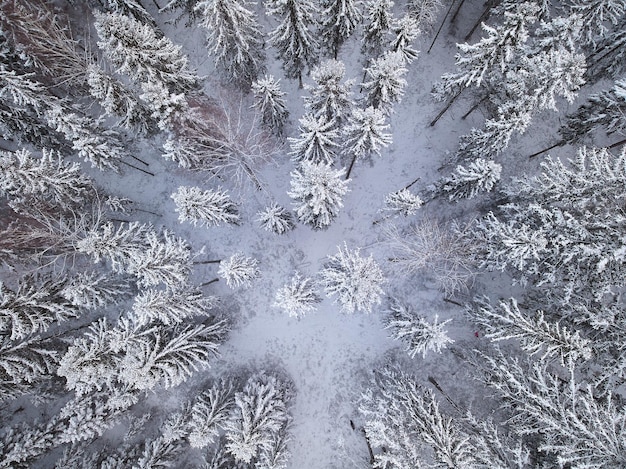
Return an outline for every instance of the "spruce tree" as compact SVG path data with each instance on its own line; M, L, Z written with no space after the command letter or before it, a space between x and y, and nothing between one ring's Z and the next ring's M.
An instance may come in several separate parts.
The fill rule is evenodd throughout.
M327 121L324 116L316 117L310 114L307 114L300 119L300 136L296 138L289 137L288 139L291 145L291 159L295 162L302 162L306 161L318 164L330 164L334 163L335 149L338 145L339 132L338 132L334 121Z
M394 104L400 101L407 83L404 76L408 70L405 68L403 56L399 53L395 52L387 52L381 57L374 60L370 66L366 68L366 76L365 81L362 85L367 94L366 99L367 106L371 106L379 109L387 115L391 113Z
M344 129L344 154L353 157L345 178L349 178L351 171L356 160L369 157L373 154L380 156L382 148L388 146L392 141L391 134L384 132L390 127L385 121L385 115L378 109L371 106L363 110L359 109L354 110L350 118L349 124Z
M361 6L360 0L324 0L322 4L321 38L324 44L335 60L337 60L339 48L348 37L353 33L361 19L362 15L360 10Z
M365 7L366 12L365 17L365 25L362 40L361 51L371 57L376 57L380 55L388 43L387 36L391 30L393 22L393 14L392 9L395 3L391 0L368 0Z
M279 80L274 79L273 75L266 76L252 83L252 90L255 99L253 107L258 110L261 116L262 123L273 133L279 136L283 136L284 126L289 115L289 113L286 107L285 92L281 90Z
M203 190L197 187L191 187L181 186L171 197L176 204L180 222L190 221L195 225L199 224L207 226L217 226L224 223L234 224L238 224L240 218L238 208L232 201L226 191L220 189L214 190Z

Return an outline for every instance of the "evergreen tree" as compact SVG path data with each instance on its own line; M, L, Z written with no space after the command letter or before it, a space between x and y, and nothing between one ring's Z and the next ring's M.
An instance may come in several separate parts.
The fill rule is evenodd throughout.
M246 288L250 286L252 281L260 276L260 271L258 268L258 260L250 257L247 257L241 253L236 253L226 260L221 261L218 271L218 275L224 278L228 286L232 288L242 287Z
M418 22L411 15L407 14L397 21L397 22L393 28L393 33L395 34L395 38L391 45L391 50L394 52L400 53L406 62L406 63L410 63L418 57L419 52L411 47L411 46L415 39L419 36L420 32Z
M244 387L243 391L235 394L235 416L226 427L226 449L234 456L235 460L249 463L258 455L261 448L272 445L272 435L279 432L288 419L287 407L289 400L287 385L272 376L252 376Z
M251 4L247 1L227 0L202 0L194 8L202 13L200 25L208 30L208 46L210 54L214 56L216 65L225 70L228 77L249 87L264 70L263 35L256 20L254 12L247 7Z
M283 207L273 203L264 210L257 214L257 218L261 226L264 230L279 234L283 234L295 228L295 223L294 225L292 214Z
M199 221L201 225L212 226L217 226L223 223L239 224L239 213L237 207L231 200L226 191L219 190L209 190L203 191L199 188L182 186L171 197L176 204L180 222L191 221L195 226Z
M393 22L393 14L392 10L395 3L391 0L369 0L366 4L365 26L362 39L362 52L373 57L379 56L388 43L386 36L390 33Z
M168 38L159 37L153 28L125 15L95 12L95 27L100 39L98 46L103 52L119 73L126 74L135 80L161 83L173 91L183 92L195 87L199 79L188 66L188 60L181 52L181 46L175 46Z
M354 84L354 80L348 80L342 83L345 73L345 66L342 62L330 59L323 62L311 70L311 76L315 83L315 86L305 85L305 89L310 92L310 96L304 96L305 106L308 112L317 118L322 118L327 122L334 122L336 128L341 128L346 121L354 106L354 101L351 97L352 93L351 89Z
M302 73L305 67L311 67L317 60L317 42L311 29L315 22L314 17L317 12L316 4L310 0L268 0L266 4L267 14L277 17L280 23L269 35L270 43L278 49L279 55L283 62L283 66L286 76L290 78L297 78L302 87Z
M133 321L137 324L149 324L157 321L168 326L182 323L191 318L210 315L210 310L215 307L217 301L216 297L205 296L196 288L188 286L174 290L157 290L151 289L140 292L135 298L133 305Z
M388 146L392 141L392 135L384 132L390 127L385 122L385 116L381 110L370 106L363 110L359 109L355 109L351 115L349 124L344 129L344 154L348 156L352 156L352 161L348 170L346 177L349 177L354 163L357 159L361 159L369 157L373 154L380 156L382 147Z
M295 204L296 214L299 221L309 224L315 229L322 229L327 227L337 215L339 210L343 206L342 198L349 190L347 186L349 180L342 180L346 170L333 170L329 164L317 164L307 161L302 161L300 168L291 173L291 191L287 193L291 198L297 200Z
M300 124L299 130L301 135L296 138L289 137L288 139L291 144L291 159L295 162L309 162L317 164L332 164L334 160L334 147L338 146L337 140L339 135L335 121L327 121L324 116L316 117L310 114L306 114L299 120Z
M297 271L292 278L290 283L283 286L276 292L274 306L280 308L293 317L302 317L306 314L316 309L316 304L321 301L316 291L312 279L308 277L302 277Z
M366 68L366 81L362 84L363 88L367 93L366 104L382 111L386 114L390 114L392 109L393 104L400 101L407 83L404 77L407 71L404 65L403 57L399 53L387 52L381 57L374 60L370 66Z
M385 328L392 332L391 338L399 340L405 344L407 353L412 358L421 353L424 359L428 351L432 351L440 353L442 348L446 348L448 344L454 341L448 337L447 332L442 328L452 320L442 322L438 322L438 316L436 314L432 323L422 316L413 311L411 307L403 305L396 301L394 301L390 309L388 317L385 320Z
M332 296L337 295L337 300L341 305L343 312L353 313L357 310L370 313L374 305L381 303L381 296L384 292L381 287L386 281L382 271L371 255L366 258L361 256L359 249L350 251L344 243L343 249L339 247L339 252L333 256L329 256L324 268L320 273L320 277L324 285L324 289L327 294Z
M15 152L0 151L0 194L8 196L13 204L48 202L62 209L68 209L86 201L93 195L94 191L91 180L81 172L80 165L63 161L60 155L44 149L41 158L34 157L26 148Z
M133 93L129 90L119 81L95 65L89 66L87 79L90 93L97 100L108 115L120 117L119 125L129 129L133 129L143 133L149 133L154 131L155 124L151 119L149 109L135 97Z
M418 27L421 32L426 32L435 24L439 10L443 2L440 0L409 0L407 3L408 14L415 20Z
M449 200L454 201L466 198L472 198L481 192L488 192L492 190L495 184L499 181L502 168L500 164L488 160L484 160L479 158L469 164L467 168L459 165L451 176L443 179L441 189L443 192L448 194Z
M362 3L358 0L325 0L322 4L321 38L327 48L331 53L336 61L339 49L343 42L353 33L361 19L362 15L360 9Z
M126 298L131 293L131 287L127 279L115 277L95 272L82 272L70 277L61 290L60 295L73 305L80 308L91 309L103 308L108 305L117 303Z
M270 131L279 136L283 135L284 126L287 120L289 113L286 107L285 93L280 88L279 80L275 80L272 75L265 75L265 77L252 83L252 90L255 99L253 107L259 111L261 115L262 122Z
M613 88L599 93L590 95L587 102L580 107L572 114L568 115L565 124L560 127L559 132L566 142L574 142L579 141L597 128L603 127L609 135L616 132L622 134L626 133L626 80L617 80Z
M220 429L224 429L231 416L234 406L235 389L233 380L221 379L214 382L212 386L197 397L191 409L191 415L188 423L189 431L187 438L191 447L196 448L206 448L216 441L220 436Z
M402 216L407 217L416 213L419 208L423 205L422 199L418 196L412 193L407 189L404 189L387 194L384 201L385 205L384 211L386 210L401 214Z
M583 21L583 38L587 45L594 45L605 37L610 32L606 25L617 25L626 13L626 3L622 0L599 0L591 2L580 0L571 0L565 7L572 12L579 14Z

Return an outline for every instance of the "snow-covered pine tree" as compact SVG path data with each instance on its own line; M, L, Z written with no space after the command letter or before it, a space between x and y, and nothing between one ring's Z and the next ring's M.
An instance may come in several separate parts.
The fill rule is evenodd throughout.
M72 276L66 282L60 292L60 295L73 305L80 308L91 309L102 308L110 304L116 304L131 294L131 285L127 278L120 278L101 273L84 271Z
M481 192L488 192L492 190L495 184L499 181L502 167L493 161L478 158L471 163L466 167L459 165L450 177L443 178L441 185L441 190L448 195L450 201L454 201L466 198L471 199Z
M392 140L391 134L384 132L390 127L386 122L386 116L380 109L370 106L365 109L354 109L350 117L348 125L344 127L344 144L343 154L351 158L351 162L345 178L349 178L354 164L357 159L363 159L371 157L372 154L381 155L381 149L391 144Z
M349 180L344 180L345 169L335 170L328 164L317 164L307 161L303 161L298 169L291 173L291 191L287 192L291 198L296 200L295 209L298 220L304 223L309 224L315 229L322 229L328 227L343 205L343 196L349 191L348 184Z
M365 25L363 34L361 50L365 54L372 57L376 57L380 55L385 47L388 43L387 36L390 33L393 22L393 10L394 2L391 0L368 0L365 6L366 13L365 16Z
M489 26L483 23L482 28L488 35L475 44L457 44L460 51L456 58L457 72L444 74L434 88L434 95L441 99L454 94L469 86L479 86L493 70L505 71L507 64L517 57L524 47L528 39L528 27L536 21L539 10L538 6L532 2L507 2L503 17L503 23L495 27Z
M29 275L19 279L17 286L14 290L0 282L0 336L4 336L12 341L22 340L34 335L45 332L54 324L78 317L79 309L64 298L61 292L66 282L65 278L44 277Z
M448 336L444 326L452 320L450 319L442 322L438 322L438 315L435 315L434 320L431 322L425 317L417 313L409 306L401 304L397 301L393 301L387 316L384 321L386 329L391 331L391 338L403 342L406 346L405 350L411 358L415 358L416 355L421 354L424 359L428 351L441 353L441 349L446 348L448 344L455 342Z
M125 128L137 131L144 134L150 133L155 130L156 124L151 118L149 109L122 83L96 65L91 65L88 69L87 81L89 86L89 91L92 96L97 99L99 103L107 114L120 117L119 125Z
M154 28L158 27L152 15L144 8L139 0L96 0L101 6L103 10L114 13L131 17L144 24L148 24Z
M176 192L170 196L177 206L176 211L179 212L179 222L189 221L195 225L200 224L206 226L218 226L223 223L238 224L240 218L238 208L232 201L228 193L220 188L216 190L203 190L197 187L180 186Z
M623 18L617 26L600 41L595 46L592 53L588 58L587 63L588 67L587 76L589 82L594 82L599 78L607 76L616 79L623 77L626 70L626 18Z
M290 316L295 317L302 317L308 313L314 311L321 300L318 295L312 278L308 277L303 277L297 271L289 283L280 288L276 293L273 306L280 308Z
M427 32L435 24L439 10L443 3L442 0L409 0L407 3L407 9L408 13L415 21L420 32Z
M260 276L260 271L258 267L258 260L251 257L247 257L242 253L239 252L232 255L227 259L221 261L218 271L218 275L224 279L230 288L242 287L246 288L250 286L252 281L256 279Z
M419 52L411 47L414 41L421 33L417 20L409 14L405 14L393 27L392 30L395 35L395 38L391 45L391 51L400 53L406 62L409 63L418 58Z
M292 213L288 211L283 207L275 203L273 203L257 214L257 219L264 230L279 234L283 234L295 228Z
M417 211L424 203L420 197L414 194L407 188L402 188L404 189L387 194L384 200L385 206L384 210L399 214L405 217L415 214Z
M100 39L98 46L120 74L126 74L135 80L142 81L159 82L176 92L185 92L195 87L198 81L198 77L189 67L188 60L181 52L181 47L174 45L167 37L160 37L153 28L125 15L110 13L95 12L95 28Z
M591 2L580 0L572 0L564 5L568 11L580 15L582 22L583 39L586 45L594 45L606 37L610 30L607 26L610 25L614 26L620 23L626 13L626 5L623 0L599 0Z
M255 99L253 107L258 110L261 115L262 122L270 131L279 136L283 135L284 126L287 120L289 113L286 107L285 93L280 88L279 80L274 79L273 75L265 75L264 77L253 82L251 87Z
M286 76L290 78L297 78L302 88L302 73L305 67L311 67L317 60L317 43L312 28L315 24L314 17L317 11L316 3L309 0L267 0L266 9L268 15L277 17L280 23L269 35L270 42L278 50Z
M193 317L210 316L210 310L216 306L217 297L203 295L198 289L187 285L174 290L160 290L150 289L140 292L135 298L132 309L132 321L139 325L152 323L157 321L168 326L182 323Z
M557 357L564 368L568 363L580 360L591 360L593 353L590 340L580 336L579 332L546 318L546 312L539 310L534 314L521 310L517 301L513 298L507 301L500 301L497 306L492 305L486 297L475 300L475 305L466 308L471 320L480 326L484 336L493 341L502 341L512 339L518 339L522 350L531 356L538 355L541 361Z
M335 152L334 148L339 146L337 142L339 135L335 121L328 121L325 116L316 117L310 114L306 114L299 120L300 125L299 129L300 133L299 137L288 137L291 148L290 154L293 162L308 162L316 164L324 164L331 165L334 161Z
M38 200L48 202L59 208L65 210L87 201L94 193L92 181L82 173L79 164L62 161L60 154L44 149L40 158L36 157L25 148L14 152L0 151L0 194L9 198L11 204L37 204Z
M383 272L371 255L367 257L360 256L360 249L349 250L345 244L342 249L340 246L337 255L330 256L319 274L326 293L330 296L337 295L336 302L340 303L343 312L352 313L359 311L370 313L375 305L381 303L381 297L384 293L381 287L386 283Z
M567 116L566 121L559 130L559 132L565 141L570 143L580 141L590 133L598 128L602 127L608 135L616 132L622 134L626 133L626 79L616 81L614 86L610 90L606 90L599 93L590 95L587 102L578 108L574 113Z
M334 122L336 128L341 128L343 124L347 119L351 112L354 106L354 101L352 97L352 88L354 84L354 80L350 79L342 83L345 75L345 66L343 62L337 60L329 59L314 67L311 72L311 78L315 81L315 86L305 85L305 89L311 94L308 96L304 96L305 108L316 118L323 118L327 122Z
M208 30L208 45L209 53L214 56L215 63L225 71L228 79L232 79L248 88L259 75L264 72L264 63L265 56L263 50L264 39L260 27L257 22L255 13L247 7L252 4L246 0L242 1L234 0L202 0L196 5L195 9L200 12L201 17L200 26Z
M277 432L271 432L271 439L266 445L262 446L258 457L258 461L256 464L256 468L261 469L286 469L289 461L290 454L288 446L289 438L288 432L290 427L288 422Z
M160 82L151 81L141 83L142 94L140 96L141 100L145 103L151 112L150 116L160 130L166 131L170 130L180 123L189 124L184 120L188 119L189 104L183 93L171 92L166 85Z
M367 106L372 106L381 110L386 114L390 114L394 104L400 101L407 83L404 77L407 71L405 67L403 56L399 53L393 52L386 52L383 56L373 61L370 66L366 68L366 80L362 85L367 94L366 101Z
M212 386L197 397L191 409L191 414L188 423L188 433L187 438L192 448L205 448L213 444L220 436L220 429L224 429L231 416L234 405L235 387L233 379L221 379L215 381Z
M336 61L338 54L339 48L354 31L360 22L362 17L360 0L325 0L322 2L321 21L321 39L327 49Z
M272 445L272 435L279 432L288 420L289 416L287 409L289 404L289 384L281 381L273 376L256 375L249 378L242 391L235 394L235 414L233 419L228 422L226 429L226 449L234 456L235 460L250 463L258 456L260 449Z

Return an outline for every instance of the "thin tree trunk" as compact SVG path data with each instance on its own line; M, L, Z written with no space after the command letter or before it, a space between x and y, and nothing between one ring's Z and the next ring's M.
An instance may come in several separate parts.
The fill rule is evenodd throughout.
M402 190L407 190L416 183L420 180L421 180L421 177L419 177L417 178L403 188Z
M361 429L361 430L365 438L368 450L370 457L370 464L374 465L373 464L375 460L373 450L370 442L366 432L364 428Z
M161 217L163 215L161 214L147 210L138 208L134 208L133 210L140 212L146 213L157 216L157 217Z
M461 415L465 415L465 413L461 408L443 389L435 379L434 377L430 376L429 375L428 380L446 399Z
M350 164L346 175L345 180L348 180L349 178L354 165L357 158L357 154L355 153Z
M626 143L626 139L622 139L624 140L619 141L615 143L606 148L611 149Z
M299 89L303 89L302 72L299 72L298 75Z
M199 286L202 287L207 286L211 284L219 281L219 278L216 278L212 280L204 283Z
M480 24L490 16L490 12L496 1L492 0L488 0L486 7L477 21L469 32L464 38L465 43L469 40L475 31L480 25Z
M152 175L150 176L155 176L155 174L153 173L138 167L124 161L120 160L120 164L121 163L130 167L138 170L147 174Z
M214 264L222 262L220 261L222 260L209 260L207 261L194 261L193 264L194 265Z
M459 13L461 8L465 1L466 0L461 0L450 21L450 23L454 23Z
M434 37L427 51L427 54L429 54L437 39L447 19L456 0L452 0L452 1Z
M133 155L128 155L132 158L148 167L149 167L149 163Z
M531 159L544 153L554 148L561 146L562 146L567 142L564 140L560 140L554 144L530 155L529 154L529 159Z
M464 120L475 110L484 102L488 99L489 95L486 95L482 98L475 104L469 109L469 111L464 114L461 118L463 120Z
M450 299L450 298L445 297L444 296L443 301L446 302L462 307L464 307L464 305L460 303L455 300Z
M463 88L461 88L449 101L446 105L437 115L430 123L431 127L435 126L438 121L445 113L451 106L460 95L463 90Z
M161 10L161 8L158 4L156 0L152 0L154 4L158 9L159 10Z

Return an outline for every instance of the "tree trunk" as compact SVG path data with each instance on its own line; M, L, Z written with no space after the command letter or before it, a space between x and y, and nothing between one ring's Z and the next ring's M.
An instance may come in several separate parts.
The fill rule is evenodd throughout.
M622 139L624 140L619 141L615 143L606 148L611 149L626 143L626 139Z
M465 42L469 41L475 30L479 27L481 23L489 17L492 7L499 1L495 0L489 0L486 5L486 7L483 12L467 35L463 38Z
M421 177L419 177L417 178L403 188L402 190L407 190L416 183L420 180L421 180Z
M356 153L353 157L346 174L345 180L348 180L349 178L357 157Z
M454 23L459 13L461 8L465 1L466 0L461 0L450 21L452 23Z
M361 429L366 441L367 446L370 457L370 464L374 465L373 464L375 460L373 450L370 442L366 432L364 428Z
M151 172L138 167L124 161L120 160L120 163L138 170L152 176L155 176L155 174Z
M207 261L195 261L194 260L193 265L197 265L212 264L219 263L222 261L220 260L209 260Z
M219 281L219 278L216 278L212 280L204 283L199 286L202 287L207 286L211 284Z
M448 9L430 45L430 46L427 51L427 54L429 54L437 39L447 19L456 0L452 0Z
M469 109L469 111L464 114L461 118L463 120L464 120L475 110L484 102L488 99L489 95L486 95L482 98L475 104Z
M554 148L561 146L562 146L567 142L564 140L560 140L554 144L530 155L529 154L529 159L531 159L548 151Z
M446 105L437 115L430 123L430 126L433 127L437 122L445 113L451 106L460 95L463 90L463 88L461 88L449 101Z

